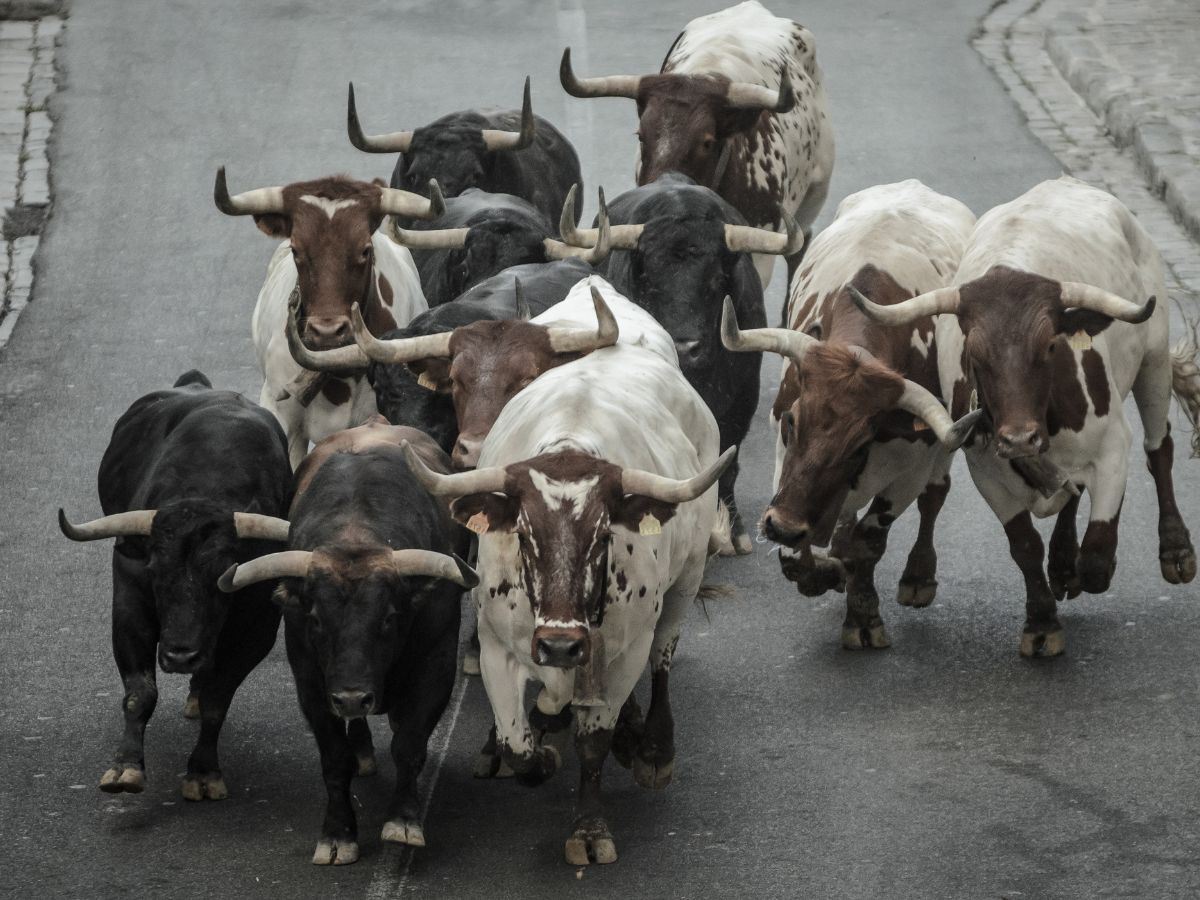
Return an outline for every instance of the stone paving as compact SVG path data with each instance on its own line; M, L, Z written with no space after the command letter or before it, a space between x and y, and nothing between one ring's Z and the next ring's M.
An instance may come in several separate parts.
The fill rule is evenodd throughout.
M51 16L34 20L0 22L0 206L4 211L3 242L0 246L0 270L4 271L0 288L0 348L6 344L21 311L29 301L34 281L33 258L50 201L49 162L47 148L53 125L46 106L56 87L54 52L64 23L60 17Z
M1026 117L1029 128L1058 157L1069 174L1113 192L1138 216L1158 245L1168 266L1168 290L1190 317L1200 302L1200 251L1185 222L1200 210L1199 204L1177 218L1171 209L1187 207L1182 175L1195 177L1200 159L1200 122L1195 119L1200 102L1200 72L1186 55L1193 53L1200 22L1200 6L1193 0L1000 0L985 16L972 43L1000 78ZM1177 186L1164 185L1163 173L1169 170ZM1186 173L1172 155L1189 158ZM1177 142L1165 137L1176 128Z

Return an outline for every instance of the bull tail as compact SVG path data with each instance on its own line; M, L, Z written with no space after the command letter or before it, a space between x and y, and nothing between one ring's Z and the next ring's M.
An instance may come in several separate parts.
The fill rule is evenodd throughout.
M732 553L731 518L727 505L722 500L718 505L717 515L712 527L709 538L708 551L709 556L724 552Z
M1191 442L1192 457L1200 457L1200 320L1188 322L1190 333L1180 340L1171 351L1172 391L1192 427Z
M198 384L211 389L213 385L208 378L203 373L196 369L191 369L179 376L172 387L177 388L194 384Z

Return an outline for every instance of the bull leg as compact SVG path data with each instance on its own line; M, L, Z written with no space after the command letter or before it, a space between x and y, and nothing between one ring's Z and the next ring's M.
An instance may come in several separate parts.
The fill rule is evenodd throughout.
M553 746L540 746L536 743L524 705L524 694L529 677L526 669L493 633L485 620L480 621L481 652L480 661L481 675L494 715L494 726L488 742L501 761L494 768L489 761L487 765L495 775L500 765L506 766L523 785L536 786L551 777L561 765L561 756ZM489 747L485 745L476 768L476 775L482 775Z
M1122 417L1112 423L1104 439L1088 490L1090 499L1089 522L1080 545L1077 569L1082 590L1089 593L1102 593L1108 589L1115 570L1118 522L1126 485L1128 453L1131 442L1131 431Z
M145 784L144 761L144 731L157 703L156 669L157 623L154 618L153 601L134 585L131 575L121 570L134 565L113 552L113 597L112 637L114 657L124 686L122 709L124 717L124 732L112 765L102 775L99 785L101 790L111 793L141 793Z
M396 771L396 786L381 835L381 840L416 846L425 846L417 781L427 757L428 741L448 703L455 683L458 643L458 617L456 608L453 628L446 627L416 665L398 673L393 679L393 697L388 715L393 734L390 748ZM444 602L457 604L457 592L452 599L443 596Z
M199 693L199 680L194 674L189 681L189 691L183 709L183 714L185 718L195 720L200 718Z
M376 775L378 771L372 735L368 721L365 717L351 720L347 723L347 737L354 752L357 763L357 776L362 777L368 777Z
M1159 557L1162 576L1169 584L1190 583L1195 578L1197 567L1196 556L1188 530L1182 519L1175 500L1172 475L1173 455L1173 440L1168 431L1157 449L1147 451L1147 466L1154 480L1159 508Z
M1040 536L1034 527L1030 513L1023 510L1005 522L1004 529L1009 542L1010 554L1022 572L1026 588L1026 619L1021 640L1020 651L1022 656L1057 656L1065 650L1065 635L1056 614L1056 601L1051 591L1043 568L1044 546Z
M357 761L348 738L345 721L330 710L324 681L303 633L303 626L286 622L285 639L301 709L318 745L323 779L327 794L326 810L312 862L317 865L346 865L358 860L357 824L350 797L351 782L357 770Z
M888 648L890 640L879 612L879 599L874 582L874 571L886 548L888 530L895 517L891 513L892 505L884 496L875 498L867 512L856 525L848 547L841 558L847 574L846 589L846 615L842 629L841 642L844 649Z
M742 444L748 432L758 405L759 379L756 369L755 374L740 385L738 394L719 422L719 446L722 453L731 446ZM735 486L740 468L740 452L722 475L718 483L718 496L729 512L730 541L731 549L722 550L722 555L747 555L752 552L753 546L735 497Z
M810 597L818 597L830 590L844 592L846 588L846 571L842 561L845 556L857 522L857 515L853 512L843 512L832 537L828 554L818 556L808 545L799 551L781 550L780 557L781 570L786 578L794 583L801 594Z
M1076 519L1080 496L1073 496L1059 513L1050 540L1047 567L1048 580L1053 595L1058 602L1066 598L1072 599L1079 595L1081 587L1077 566L1079 551L1077 535Z
M917 538L908 556L905 568L900 580L897 593L897 601L900 605L921 608L929 606L935 598L938 585L936 578L937 556L933 543L933 536L937 518L948 494L951 482L948 469L940 479L932 479L917 499L918 512L920 517Z
M276 640L280 614L265 592L259 589L260 597L238 597L218 638L212 670L197 679L201 723L199 738L188 761L187 772L181 787L183 798L192 801L225 799L228 795L219 765L218 752L219 735L234 695L243 681L270 651Z

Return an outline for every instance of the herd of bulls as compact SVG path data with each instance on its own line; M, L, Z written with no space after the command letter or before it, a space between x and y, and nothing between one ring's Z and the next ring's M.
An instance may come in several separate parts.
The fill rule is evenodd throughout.
M572 865L617 859L599 790L609 751L647 789L667 786L675 755L668 675L684 617L700 590L710 554L749 554L753 546L734 497L737 451L756 413L762 352L785 358L771 420L777 439L775 492L760 531L783 547L782 572L806 594L846 592L845 648L887 647L874 576L892 521L916 500L921 524L897 591L902 605L928 606L937 588L933 525L948 493L951 456L961 446L975 484L1002 524L1028 592L1021 654L1055 656L1066 648L1057 601L1109 588L1132 435L1121 402L1133 392L1158 499L1161 573L1172 584L1195 577L1195 552L1174 500L1168 410L1173 389L1193 420L1200 409L1200 379L1188 354L1171 355L1162 261L1143 228L1113 196L1064 176L981 216L916 181L872 187L845 198L827 230L811 235L834 166L832 133L811 33L752 1L688 23L655 75L578 78L566 51L559 75L568 94L636 99L641 147L637 187L601 206L594 228L578 227L579 161L566 138L532 111L528 81L521 111L453 113L415 131L365 135L350 89L348 135L362 151L399 154L389 185L332 177L230 194L223 168L216 177L215 205L279 240L252 319L263 384L259 406L193 372L135 402L117 423L98 475L102 519L60 527L73 540L113 539L113 646L124 687L125 736L99 787L136 793L144 788L143 732L157 701L155 669L192 675L187 712L201 723L181 791L191 801L226 797L216 741L236 688L273 647L281 617L300 705L318 743L328 802L313 862L345 865L359 858L350 782L376 769L367 715L388 714L397 780L382 839L424 846L416 779L457 675L461 591L471 589L479 627L464 667L481 673L495 718L475 774L538 783L555 774L572 731L581 769L577 816L564 852ZM789 263L785 327L767 328L763 290L778 255ZM1031 517L1058 516L1047 557ZM644 714L633 691L649 662L651 699ZM1075 514L1083 491L1090 496L1089 525L1079 541ZM541 687L529 709L528 681Z

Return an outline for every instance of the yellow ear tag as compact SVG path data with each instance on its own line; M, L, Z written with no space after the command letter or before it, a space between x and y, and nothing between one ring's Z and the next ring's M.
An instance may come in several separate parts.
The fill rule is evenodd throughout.
M467 521L466 525L467 529L477 534L487 533L490 527L490 522L485 512L481 511L475 514Z
M417 381L418 385L432 391L437 391L437 384L429 374L423 371L419 375Z
M928 430L929 427L924 420L918 417L914 417L913 422L913 430L918 432Z
M646 513L642 518L639 525L639 533L643 536L661 535L662 528L661 523L652 513Z
M1085 331L1081 330L1072 334L1067 342L1073 350L1087 350L1092 348L1092 337Z

